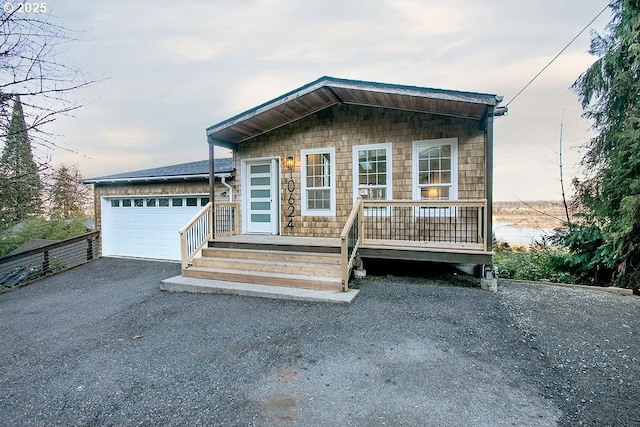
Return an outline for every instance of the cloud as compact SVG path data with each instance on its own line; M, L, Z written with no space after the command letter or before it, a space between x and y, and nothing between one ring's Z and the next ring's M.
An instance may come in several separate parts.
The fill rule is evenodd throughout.
M325 75L362 80L494 93L505 96L504 106L604 5L600 0L582 0L491 3L468 0L435 1L431 0L328 0L320 2L292 2L288 0L196 0L180 3L143 0L133 2L121 0L100 3L68 0L50 5L61 25L88 30L82 43L75 44L59 60L85 64L88 70L111 79L90 90L91 102L72 118L53 124L51 131L66 136L58 142L91 158L79 157L83 174L93 176L206 158L205 128ZM595 59L588 55L589 34L584 34L510 106L510 114L495 121L495 193L497 199L541 197L557 188L556 167L547 159L557 144L560 122L564 122L568 154L566 164L579 161L578 146L589 138L588 124L580 118L581 110L576 96L568 87ZM57 151L54 162L78 163L78 156ZM609 17L603 16L593 27L600 28Z

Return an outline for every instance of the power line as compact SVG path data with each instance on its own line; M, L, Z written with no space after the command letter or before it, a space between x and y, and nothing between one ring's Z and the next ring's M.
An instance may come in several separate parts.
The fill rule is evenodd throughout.
M587 30L591 24L603 14L614 2L614 0L608 4L587 24L561 51L548 63L516 94L504 107L507 107L521 94L551 65L560 55L564 53L564 52L583 32Z

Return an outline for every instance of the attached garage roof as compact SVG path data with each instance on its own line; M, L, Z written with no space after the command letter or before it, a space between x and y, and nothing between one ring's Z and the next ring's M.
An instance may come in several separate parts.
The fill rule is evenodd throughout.
M204 160L193 162L180 164L122 173L83 180L85 184L94 184L132 182L157 181L172 181L190 179L207 179L209 175L209 164L208 160ZM229 158L214 159L214 172L217 174L229 173L233 171L233 159Z
M479 120L486 116L488 107L496 106L502 101L502 97L492 94L467 92L343 79L326 76L240 114L207 128L207 135L214 144L233 148L236 144L300 119L306 116L337 104L348 104L396 109L408 111Z

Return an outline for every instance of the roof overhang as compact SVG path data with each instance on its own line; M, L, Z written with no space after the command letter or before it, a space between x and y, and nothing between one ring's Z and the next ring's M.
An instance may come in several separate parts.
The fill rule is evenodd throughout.
M100 178L83 180L83 184L124 184L128 183L132 184L151 183L163 183L187 181L206 181L210 178L208 174L201 174L199 175L174 176L135 178L128 178L104 179ZM219 179L225 178L226 179L233 178L233 173L229 172L225 173L215 173L214 176Z
M142 183L161 182L193 180L207 180L209 176L208 174L201 174L197 175L171 176L142 177L128 178L96 178L83 180L83 183L88 184L107 184L130 183ZM214 175L218 177L218 174Z
M467 92L341 79L330 77L323 77L315 81L240 114L207 128L208 142L216 145L233 149L240 143L303 118L337 104L377 107L475 120L482 122L493 109L502 101L503 97L490 94Z

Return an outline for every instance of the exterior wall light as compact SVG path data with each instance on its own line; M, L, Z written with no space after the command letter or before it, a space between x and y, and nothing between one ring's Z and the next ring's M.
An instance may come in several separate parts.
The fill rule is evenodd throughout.
M285 162L285 166L290 169L293 169L295 163L294 161L294 157L292 156L288 156L290 157L287 157Z

